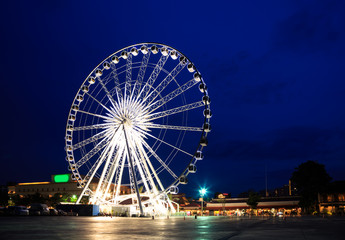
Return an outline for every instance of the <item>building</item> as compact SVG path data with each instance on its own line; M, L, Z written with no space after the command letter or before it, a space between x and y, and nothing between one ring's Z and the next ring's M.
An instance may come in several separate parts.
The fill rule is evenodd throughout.
M192 199L186 197L185 193L181 193L177 194L171 195L171 200L176 203L178 204L179 209L177 209L179 212L184 213L188 216L199 215L201 214L201 206L200 202L198 202Z
M11 186L12 188L14 187L14 193L12 189L11 194L16 194L20 196L20 197L24 197L38 193L43 196L49 198L53 196L57 193L62 194L79 196L83 190L77 187L77 181L73 179L71 174L60 174L56 175L51 175L51 182L36 182L18 183L14 186ZM90 183L90 188L94 190L96 189L97 183Z
M318 194L319 205L319 209L321 213L344 215L345 213L345 181L336 181L331 183L330 183L326 191L323 192Z
M77 180L74 179L72 174L59 174L51 176L51 182L38 182L18 183L14 185L8 187L9 192L8 192L10 196L16 194L22 198L38 193L44 197L49 198L53 197L55 194L59 194L63 195L74 196L74 201L80 195L83 189L82 188L78 188L77 184ZM95 179L90 183L89 187L92 191L96 190L99 180ZM130 192L129 188L125 186L120 187L121 194L126 194Z
M292 184L291 180L289 180L289 184L283 185L282 187L278 188L275 189L273 193L269 194L269 196L281 197L284 196L299 196L297 188Z
M257 209L255 211L255 215L263 215L267 214L269 215L273 215L279 212L282 212L288 215L291 214L300 214L301 210L298 206L299 200L299 196L286 196L284 197L262 197L258 203ZM247 203L248 198L222 198L218 199L212 199L211 202L207 203L204 214L212 216L223 215L228 215L226 216L234 215L238 216L245 215L249 213L251 208Z

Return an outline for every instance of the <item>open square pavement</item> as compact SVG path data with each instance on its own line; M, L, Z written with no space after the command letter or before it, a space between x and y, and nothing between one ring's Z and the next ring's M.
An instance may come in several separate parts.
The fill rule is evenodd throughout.
M19 239L23 240L28 239L47 239L51 240L56 239L69 239L73 240L86 239L94 240L99 239L105 240L112 239L292 239L296 240L301 239L325 239L330 240L334 239L341 240L345 239L345 217L289 217L285 219L276 217L255 217L251 218L247 217L199 217L196 219L193 217L187 217L184 221L184 217L172 217L169 219L157 218L153 220L148 218L82 217L0 217L0 239Z

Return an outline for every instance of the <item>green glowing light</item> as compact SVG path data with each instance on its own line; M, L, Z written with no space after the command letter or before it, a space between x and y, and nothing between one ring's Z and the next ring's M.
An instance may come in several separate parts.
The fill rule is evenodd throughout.
M76 195L72 195L72 197L70 199L71 202L76 202L77 200L77 196Z
M54 182L58 183L62 183L70 181L69 180L69 174L61 174L59 175L55 175L54 178Z

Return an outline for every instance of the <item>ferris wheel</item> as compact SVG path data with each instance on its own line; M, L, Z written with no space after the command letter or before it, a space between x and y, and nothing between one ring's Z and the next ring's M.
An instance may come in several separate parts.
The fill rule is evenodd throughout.
M192 62L179 51L167 45L155 43L142 43L126 47L112 54L101 62L87 77L79 89L73 101L67 121L65 141L68 164L73 179L77 181L78 187L82 188L82 192L77 201L78 204L84 196L88 196L90 204L121 205L135 206L139 214L145 214L150 211L161 213L168 211L176 211L172 201L168 198L168 194L177 194L179 185L188 183L188 175L196 172L196 164L203 159L203 148L208 144L207 135L211 130L210 119L212 115L210 108L210 100L205 82L200 73Z

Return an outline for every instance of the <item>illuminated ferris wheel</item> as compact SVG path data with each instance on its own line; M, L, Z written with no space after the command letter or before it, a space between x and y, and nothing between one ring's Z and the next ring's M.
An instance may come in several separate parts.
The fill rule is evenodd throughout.
M79 203L83 196L88 196L90 204L119 205L128 205L136 208L137 212L144 215L152 211L159 213L174 212L175 208L167 194L175 194L179 191L178 184L187 184L189 173L196 173L196 164L203 159L203 148L208 145L207 134L212 130L209 122L211 117L210 102L206 85L200 73L189 59L180 52L173 48L166 45L154 43L142 43L123 48L103 60L88 76L82 84L73 101L68 117L65 136L67 159L72 176L83 191L76 202Z

